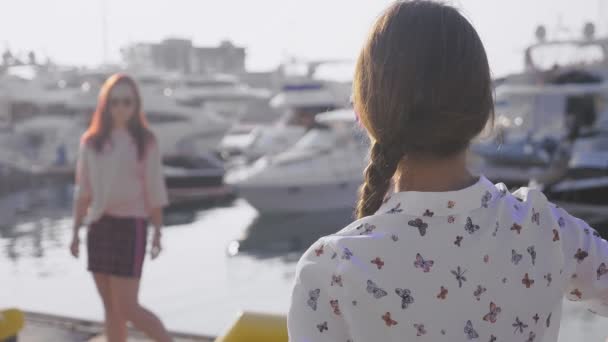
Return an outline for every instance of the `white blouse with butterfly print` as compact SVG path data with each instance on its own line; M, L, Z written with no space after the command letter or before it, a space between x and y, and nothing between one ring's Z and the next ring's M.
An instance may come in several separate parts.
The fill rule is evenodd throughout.
M290 342L445 341L498 341L546 342L557 340L563 297L588 304L589 311L608 317L608 244L587 224L550 203L541 192L522 188L511 195L503 184L494 185L482 176L477 183L463 190L442 193L412 192L393 193L375 215L356 221L336 234L322 238L305 253L298 264L288 320Z

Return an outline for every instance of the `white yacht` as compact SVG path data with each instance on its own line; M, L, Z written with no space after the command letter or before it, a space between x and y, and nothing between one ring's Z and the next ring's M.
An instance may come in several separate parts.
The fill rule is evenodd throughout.
M29 160L33 168L44 170L51 173L72 173L78 156L79 138L86 128L86 122L72 119L63 115L55 115L47 114L37 116L14 125L12 138L13 146L13 152L18 153Z
M306 79L289 80L280 93L274 96L270 102L273 107L284 113L273 125L259 125L246 127L240 126L235 127L223 140L220 145L220 150L224 156L240 156L247 161L253 161L265 155L276 154L286 150L301 138L315 123L315 116L326 111L344 107L348 105L350 96L350 85L346 83L331 82Z
M0 87L4 88L3 92L7 102L10 102L10 105L13 116L13 120L19 120L21 116L29 116L40 112L52 104L52 100L48 95L48 93L40 83L28 79L24 79L20 77L11 75L0 75Z
M215 112L223 118L233 122L246 121L256 121L256 118L261 115L268 115L267 104L272 94L270 90L264 89L253 88L243 83L234 75L229 75L219 74L212 76L187 76L177 81L173 88L168 90L167 94L174 98L180 104L193 107L201 107L207 110Z
M608 119L608 82L595 83L533 86L529 85L514 85L504 84L496 88L495 125L490 136L475 142L471 149L470 167L477 172L482 172L493 181L505 183L512 186L526 185L532 178L544 184L553 182L562 177L568 167L572 142L586 132L594 129L599 123Z
M586 23L579 37L560 37L556 34L552 35L552 39L547 39L547 29L542 25L537 27L536 34L537 42L527 47L524 52L524 70L495 80L495 84L517 84L538 85L554 83L563 75L574 71L579 72L581 71L604 79L608 77L608 37L596 37L595 26L591 23Z
M358 188L363 180L362 175L366 159L367 149L363 135L356 129L354 110L346 109L320 114L317 118L317 127L310 130L293 146L286 151L277 155L267 155L246 168L231 171L226 178L227 183L234 186L241 197L245 198L252 206L263 213L308 212L354 208Z
M33 172L40 170L48 170L60 172L67 171L76 159L78 144L78 137L85 127L83 121L75 120L64 112L58 113L50 111L55 106L61 106L66 103L60 101L61 97L50 94L40 79L32 80L19 77L7 76L0 81L0 86L4 104L0 117L1 159L6 163L22 171Z

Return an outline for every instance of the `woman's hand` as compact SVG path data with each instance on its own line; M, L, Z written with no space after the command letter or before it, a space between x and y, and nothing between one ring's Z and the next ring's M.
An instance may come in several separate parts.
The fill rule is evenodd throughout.
M152 248L150 253L151 255L152 260L156 259L158 257L162 250L161 237L162 237L160 229L156 228L154 230L152 244Z
M78 258L79 256L79 249L80 241L79 237L77 233L76 232L73 236L70 246L70 251L73 257Z

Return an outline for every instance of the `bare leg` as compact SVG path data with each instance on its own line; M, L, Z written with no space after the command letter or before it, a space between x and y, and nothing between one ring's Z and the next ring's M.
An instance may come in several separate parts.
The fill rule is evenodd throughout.
M120 305L120 310L128 320L137 328L154 340L158 342L168 342L172 341L168 333L163 324L156 315L140 305L138 299L140 279L134 278L115 277L111 275L110 282L111 284L112 294Z
M102 299L104 305L105 315L105 328L107 337L109 342L127 342L127 321L119 310L113 297L110 284L110 276L105 274L97 273L93 273L93 277L95 281L98 291Z

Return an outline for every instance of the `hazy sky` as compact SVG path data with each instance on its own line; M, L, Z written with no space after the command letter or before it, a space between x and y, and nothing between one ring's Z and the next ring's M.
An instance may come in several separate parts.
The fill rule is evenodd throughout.
M0 43L15 51L33 49L61 63L94 65L103 61L102 27L102 6L107 8L107 30L109 58L113 61L119 60L119 48L131 42L144 41L157 41L166 37L183 37L193 39L196 44L215 45L221 40L229 39L248 48L248 67L255 70L271 68L288 56L311 58L354 58L370 25L381 10L391 1L383 0L114 0L3 0L0 9ZM499 75L521 69L523 61L522 50L534 40L534 29L540 23L547 25L549 36L579 36L585 21L595 21L600 34L606 33L607 25L599 21L608 19L608 6L605 0L455 0L450 2L458 6L477 28L486 46L494 74ZM570 29L570 33L558 30L559 26Z

